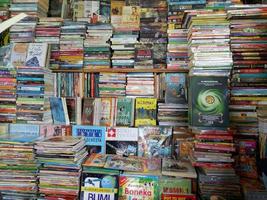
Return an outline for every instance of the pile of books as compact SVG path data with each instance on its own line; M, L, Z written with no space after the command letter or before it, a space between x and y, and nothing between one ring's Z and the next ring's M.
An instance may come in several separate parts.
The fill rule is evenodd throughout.
M35 40L35 42L41 42L50 44L50 48L51 50L50 55L50 59L49 68L55 69L59 68L59 52L60 54L59 48L59 44L60 30L63 20L60 18L40 18L38 23L36 27Z
M141 9L140 26L140 41L145 47L146 45L148 49L151 44L152 48L152 52L153 66L155 68L166 68L166 62L167 40L167 2L160 0L151 1L145 0L140 2ZM148 55L149 61L151 59Z
M229 75L233 63L232 58L232 54L230 50L230 32L229 23L227 20L227 15L224 11L202 10L192 10L185 12L183 24L183 28L188 28L188 36L189 54L190 58L189 67L193 69L194 72L200 72L204 73L207 72L211 72L215 75L225 74Z
M14 25L10 28L10 40L13 42L32 42L34 41L35 33L35 27L37 23L38 19L38 17L46 17L47 15L49 5L49 1L47 0L42 0L44 1L39 0L32 2L30 2L26 0L21 0L17 1L12 1L12 2L9 9L11 13L11 17L21 13L26 13L28 16L19 22Z
M86 31L86 27L85 23L81 22L75 22L67 20L64 20L63 26L61 27L60 46L60 68L63 69L79 69L83 68L83 66L84 46L83 45Z
M30 137L15 135L4 135L0 137L1 166L0 167L0 185L1 197L4 199L36 199L38 192L38 181L37 177L38 169L38 165L35 156L34 142L36 141L36 137Z
M173 69L188 68L188 51L187 38L188 30L184 28L183 30L182 27L183 14L185 10L193 9L202 8L205 6L206 0L195 1L177 0L168 0L168 31L167 29L168 35L167 68Z
M102 97L108 97L125 96L126 94L126 74L124 73L100 73L99 78L99 96Z
M231 110L232 120L238 131L238 134L247 135L254 135L258 133L257 128L258 123L256 109L257 101L267 101L267 91L266 87L267 79L267 73L265 66L267 63L266 57L267 53L267 40L265 36L267 32L265 28L267 20L266 13L266 5L256 5L248 7L246 6L231 7L228 11L228 18L230 19L231 29L231 49L233 53L234 66L233 67L231 81ZM247 30L256 30L252 32L248 32Z
M87 151L85 147L85 143L84 139L80 138L66 137L52 137L36 142L36 156L38 161L41 165L40 171L38 176L39 180L39 186L40 194L46 198L55 198L74 199L78 198L79 190L79 180L81 168L81 164L87 155Z
M108 43L112 34L112 28L110 24L99 24L95 25L87 25L87 30L86 37L84 41L84 69L89 69L110 68L111 62L110 64L111 53L110 44Z
M193 166L199 167L199 177L201 177L199 180L199 191L202 196L208 198L214 193L227 199L230 197L241 198L240 187L238 183L239 179L234 170L233 165L234 160L232 157L232 153L235 152L235 149L233 141L233 132L231 131L217 129L211 130L207 130L195 128L192 130L195 135L196 140L194 145L194 149L191 154L190 157Z
M0 122L7 123L11 123L16 121L16 75L16 71L14 68L0 67L0 116Z
M154 77L153 73L128 73L127 76L126 95L127 96L133 96L153 97L155 92L154 89Z

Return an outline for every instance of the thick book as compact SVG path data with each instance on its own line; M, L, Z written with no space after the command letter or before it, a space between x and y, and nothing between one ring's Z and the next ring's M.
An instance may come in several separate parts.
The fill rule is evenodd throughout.
M88 145L88 150L90 154L93 153L100 153L104 154L105 152L105 137L106 127L98 126L90 126L74 125L72 128L72 136L78 137L76 136L83 136L85 139L87 147Z
M155 98L136 98L135 109L135 127L152 125L156 125L157 121L156 122L157 116L157 99Z
M106 153L109 154L114 154L118 155L125 156L137 155L138 141L138 128L115 127L109 127L107 128L106 137Z

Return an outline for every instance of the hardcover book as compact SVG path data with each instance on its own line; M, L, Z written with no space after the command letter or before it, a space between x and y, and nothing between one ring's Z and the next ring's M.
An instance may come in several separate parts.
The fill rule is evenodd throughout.
M202 76L191 76L189 82L189 92L190 90L189 97L189 122L191 126L204 127L229 127L229 115L228 104L229 100L228 91L228 77Z
M137 155L138 139L138 128L134 128L114 127L109 127L108 129L107 127L106 138L106 153L109 154L114 154L118 155L125 156Z
M156 115L157 109L157 99L155 98L136 98L135 111L135 127L147 125L156 125L156 121L157 117Z
M105 152L105 137L106 127L96 126L90 126L74 125L72 128L72 136L78 137L76 136L83 136L85 139L87 147L88 145L89 150L88 150L90 154L93 153L100 153L104 154Z

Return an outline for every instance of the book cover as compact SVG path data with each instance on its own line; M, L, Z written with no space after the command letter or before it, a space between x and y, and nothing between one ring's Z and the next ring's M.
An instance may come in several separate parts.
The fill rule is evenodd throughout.
M104 154L105 152L105 137L106 127L98 126L90 126L74 125L72 128L72 136L78 137L76 136L82 136L85 138L86 144L89 148L89 153L100 153Z
M108 129L107 127L106 138L106 153L109 154L114 154L124 156L137 155L138 141L138 128L110 127Z
M228 89L228 77L200 76L192 76L189 80L189 113L188 111L189 117L189 122L191 126L206 127L229 127L229 113L228 106L229 102Z
M25 63L26 66L34 67L38 66L45 67L46 65L48 49L48 44L46 43L30 43L28 48L27 55Z
M66 100L65 98L51 97L49 99L53 122L55 124L62 124L69 125L69 120L67 111Z
M94 99L92 98L83 98L82 109L82 124L87 125L93 125L94 119Z
M100 110L101 108L100 115L100 126L113 126L114 120L114 114L116 109L115 108L116 103L115 100L117 99L113 98L101 98L101 105Z
M25 64L27 53L28 47L28 43L13 43L11 53L11 63L13 67L19 66L23 66Z
M181 103L186 103L187 98L186 91L186 74L184 73L166 73L165 76L165 85L166 89L165 94L165 103L172 103L176 104Z
M40 136L45 137L64 136L71 136L71 126L69 125L56 125L50 124L46 124L44 125L40 125Z
M82 168L91 167L104 167L104 166L106 162L108 154L107 156L107 154L91 153L93 154L89 155L82 165L84 167Z
M145 126L143 127L139 127L138 149L138 156L143 157L170 157L172 151L171 147L172 137L172 129L171 127L161 126Z
M81 179L81 191L80 200L98 199L107 200L117 200L118 198L119 173L120 172L115 170L99 169L90 168L85 171L83 171Z
M156 125L157 113L157 99L155 98L136 98L135 109L135 125L136 127L140 126L149 125Z
M141 175L133 175L122 174L119 178L119 198L123 199L148 200L158 200L159 198L159 181L157 176Z
M10 135L18 136L33 137L39 137L40 135L40 129L39 125L31 124L13 124L13 123L9 125L9 131Z
M161 200L195 200L197 199L196 196L197 195L191 194L186 195L188 194L162 194L161 196Z
M190 194L192 191L192 186L191 179L181 178L174 177L162 176L159 180L160 194Z
M117 101L117 106L115 120L116 126L133 126L134 124L134 98L118 98Z

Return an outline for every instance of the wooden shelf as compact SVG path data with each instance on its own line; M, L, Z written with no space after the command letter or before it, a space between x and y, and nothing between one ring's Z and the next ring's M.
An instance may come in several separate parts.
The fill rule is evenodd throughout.
M80 73L78 72L89 73L98 73L102 72L111 73L120 73L137 72L147 72L158 73L162 73L167 72L165 73L186 72L190 71L187 69L116 69L111 68L107 69L85 69L75 70L76 69L71 70L61 69L51 70L56 73L59 72L64 73L71 72L75 72Z

